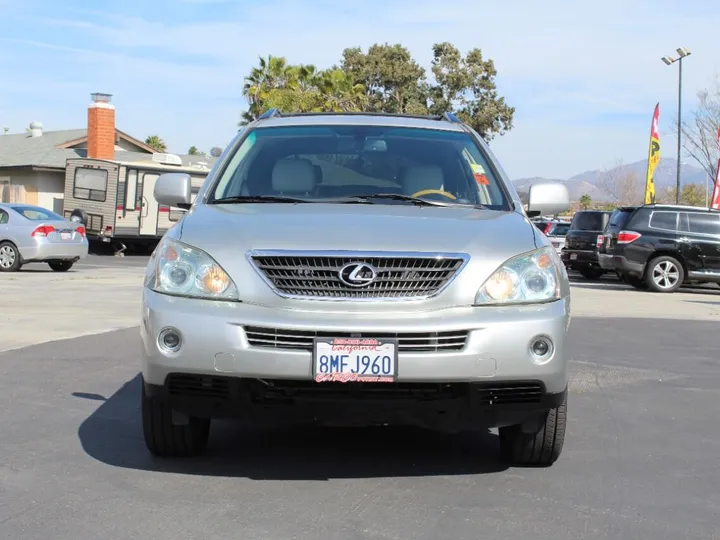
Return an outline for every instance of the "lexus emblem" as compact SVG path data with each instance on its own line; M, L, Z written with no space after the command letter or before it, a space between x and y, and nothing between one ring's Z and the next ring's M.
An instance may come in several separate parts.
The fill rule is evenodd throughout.
M343 284L353 287L362 287L370 284L377 278L377 270L371 265L361 262L352 262L343 266L338 272L338 277Z

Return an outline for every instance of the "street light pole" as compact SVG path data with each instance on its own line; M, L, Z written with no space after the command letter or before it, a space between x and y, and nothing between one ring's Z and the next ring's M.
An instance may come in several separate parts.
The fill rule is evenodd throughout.
M676 204L679 204L680 196L681 170L681 151L682 147L681 143L682 131L682 59L691 54L689 50L681 47L676 50L678 54L677 58L666 56L661 59L667 66L671 65L677 61L679 66L678 77L678 92L677 145L677 159L676 182Z

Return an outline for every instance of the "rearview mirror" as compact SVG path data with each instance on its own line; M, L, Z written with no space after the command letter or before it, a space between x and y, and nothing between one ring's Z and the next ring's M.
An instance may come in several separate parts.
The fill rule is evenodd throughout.
M554 215L564 212L570 208L570 198L568 190L564 184L558 183L544 183L531 185L528 192L526 212L529 218L544 215Z
M190 208L192 200L191 187L191 179L190 175L183 173L167 173L159 176L154 187L153 195L160 205L172 206L186 210Z

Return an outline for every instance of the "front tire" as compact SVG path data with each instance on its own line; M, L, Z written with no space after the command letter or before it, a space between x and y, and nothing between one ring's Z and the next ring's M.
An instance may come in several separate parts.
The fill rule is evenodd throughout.
M74 263L70 261L54 261L48 263L49 267L54 271L59 272L65 272L71 269Z
M144 383L142 383L142 412L143 432L146 445L151 454L158 457L189 457L202 455L207 445L211 420L191 417L185 425L174 425L172 421L172 410L167 404L160 400L146 395Z
M536 434L523 433L521 426L517 425L499 428L501 458L512 465L531 467L549 467L559 458L564 444L566 427L567 391L560 406L548 412L543 425Z
M9 272L14 272L19 270L21 266L20 255L15 245L10 242L6 241L0 243L0 271Z
M684 270L682 265L676 258L669 256L659 256L649 262L645 274L645 281L650 290L655 292L670 293L676 292L683 284L684 280Z

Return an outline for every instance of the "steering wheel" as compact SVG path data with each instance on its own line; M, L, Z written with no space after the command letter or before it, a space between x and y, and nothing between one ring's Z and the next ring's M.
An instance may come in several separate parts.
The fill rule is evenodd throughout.
M418 197L422 195L435 194L441 195L445 197L454 200L457 198L451 193L440 189L426 189L415 192L410 196L414 197Z

